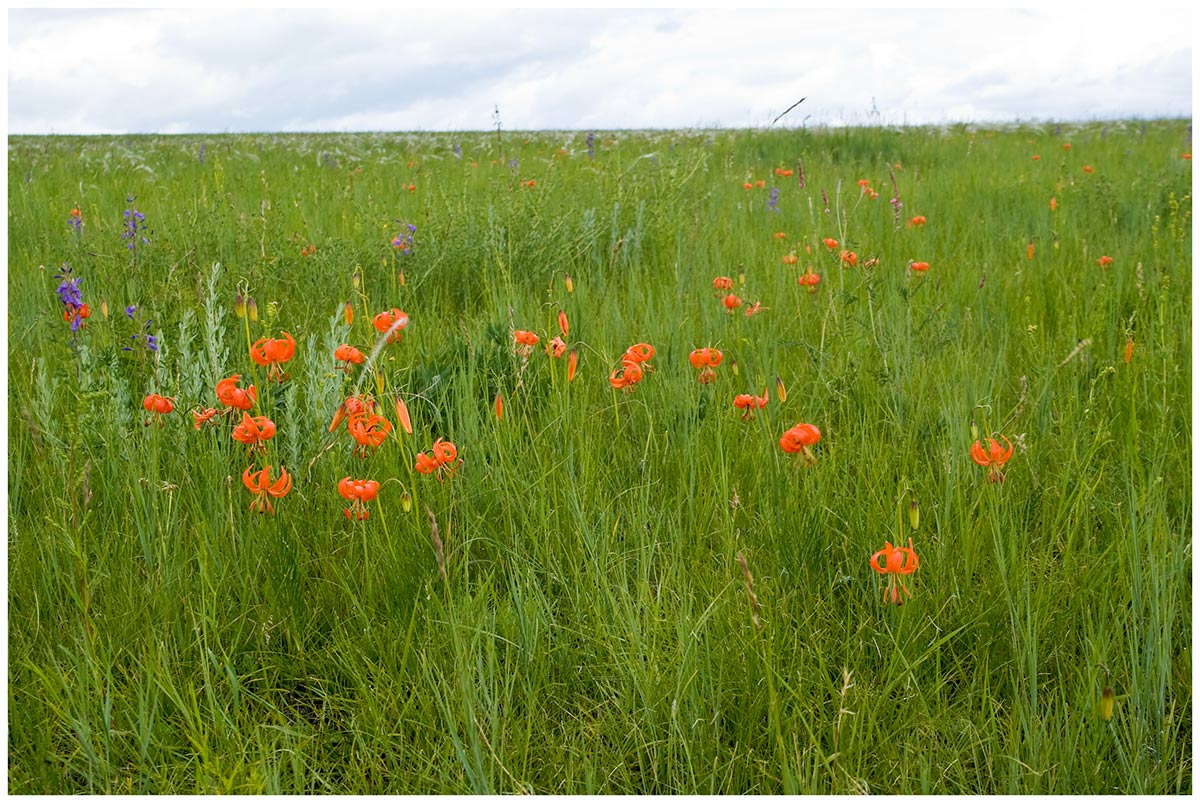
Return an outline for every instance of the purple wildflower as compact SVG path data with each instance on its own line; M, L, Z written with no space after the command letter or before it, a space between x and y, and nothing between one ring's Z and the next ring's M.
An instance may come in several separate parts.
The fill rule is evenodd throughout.
M205 160L206 144L202 144L199 149L198 154L198 161L201 165L205 164Z
M410 253L417 227L413 224L404 222L400 220L395 220L394 222L401 223L406 230L407 228L407 233L403 232L395 236L391 242L391 246L396 250L406 254Z
M800 189L804 189L806 185L803 168L802 161L798 159L796 167L797 179L798 185Z
M73 333L78 331L83 326L83 319L91 315L87 306L83 301L79 284L82 278L72 276L72 269L68 264L63 263L62 271L53 277L63 280L55 291L64 307L64 320L70 322L70 328Z
M589 158L594 160L595 156L595 148L594 146L595 136L594 132L589 132L586 141L587 151Z
M73 208L69 214L68 223L74 228L77 233L81 231L83 223L81 214L78 208Z
M125 308L125 314L131 319L133 318L135 313L137 309L137 305L130 305Z
M454 143L453 151L455 158L461 160L462 158L462 149L460 143Z
M777 187L771 186L769 196L766 202L766 208L771 211L779 212L777 207L778 201L779 191Z
M149 240L141 233L146 230L145 216L135 209L131 210L126 209L124 213L125 229L121 237L127 241L127 249L133 251L136 247L139 241L144 244L148 244Z
M519 161L517 157L513 157L507 164L508 168L514 173L518 172L519 166Z

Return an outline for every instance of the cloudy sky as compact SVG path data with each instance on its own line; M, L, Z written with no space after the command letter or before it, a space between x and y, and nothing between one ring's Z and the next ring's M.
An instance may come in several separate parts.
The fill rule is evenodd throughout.
M8 124L10 133L76 133L417 130L488 130L497 105L505 130L764 126L802 96L808 99L779 125L1085 120L1192 115L1192 20L1188 11L1109 9L972 11L840 10L438 10L350 9L334 10L11 10L8 17Z

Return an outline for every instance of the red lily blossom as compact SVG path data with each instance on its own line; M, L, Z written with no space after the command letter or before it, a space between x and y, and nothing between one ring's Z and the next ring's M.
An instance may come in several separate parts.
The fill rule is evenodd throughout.
M408 325L409 319L407 313L395 308L375 314L372 321L373 328L382 335L387 335L387 343L393 343L400 341L403 329Z
M436 473L438 481L442 482L447 476L453 477L462 460L457 459L458 452L456 446L452 443L439 438L433 444L429 453L418 453L416 460L416 470L423 474L432 474Z
M281 366L293 358L295 350L295 339L287 332L283 330L281 338L263 338L255 342L250 349L250 356L257 365L268 367L268 381L282 381L288 377Z
M877 573L889 575L888 584L884 592L883 602L899 605L903 604L903 595L913 596L900 579L900 575L910 575L919 567L919 560L912 546L912 539L910 538L908 547L893 547L889 542L885 542L885 546L871 557L871 566Z
M258 512L268 512L274 515L275 509L269 497L282 498L292 489L292 477L281 467L279 477L273 484L270 480L270 464L260 471L252 472L252 467L247 467L243 474L243 483L254 495L254 499L250 504L250 510Z
M339 494L351 502L351 507L344 510L344 514L346 518L358 520L365 520L370 516L365 503L375 499L380 488L379 482L372 480L356 480L347 476L338 483Z
M989 481L994 482L1004 482L1004 475L1000 470L1013 454L1013 446L1007 437L1001 436L1007 447L1003 447L994 439L988 438L986 449L979 440L975 441L971 448L970 453L972 460L982 467L989 468Z
M252 384L247 390L237 387L241 375L234 375L218 382L216 386L215 391L218 401L226 408L222 414L226 413L234 409L245 411L250 410L256 401L256 389Z

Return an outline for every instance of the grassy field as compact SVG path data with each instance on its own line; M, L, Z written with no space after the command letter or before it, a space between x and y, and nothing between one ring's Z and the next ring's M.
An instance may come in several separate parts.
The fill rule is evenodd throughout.
M8 388L8 780L10 792L853 793L1180 793L1192 791L1191 203L1190 120L983 128L391 135L15 138L9 139ZM258 391L248 415L269 417L277 433L250 456L214 389L232 374ZM338 408L350 395L372 396L392 430L361 456ZM655 352L639 383L616 390L626 349L643 342ZM277 368L257 364L251 344L292 334L295 355ZM292 478L286 496L257 498L243 483L267 466ZM338 491L343 477L379 482L366 519ZM382 343L372 317L394 307L410 317L399 343ZM1013 454L1002 467L975 465L971 445L993 438ZM458 448L438 477L416 469L438 438ZM821 431L806 453L784 453L780 438L801 422ZM707 384L688 356L703 346L724 354ZM578 363L575 375L542 348L558 335ZM335 371L338 345L357 346L369 362ZM173 398L172 413L144 410L148 393ZM527 355L513 343L516 329L541 338ZM747 419L733 399L765 395ZM190 410L219 411L197 426Z

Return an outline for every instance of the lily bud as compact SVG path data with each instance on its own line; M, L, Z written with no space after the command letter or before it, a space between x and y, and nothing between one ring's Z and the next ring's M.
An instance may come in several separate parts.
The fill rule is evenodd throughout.
M353 307L350 301L346 301L344 308L344 318L346 325L353 325L354 314Z
M245 312L251 322L258 322L258 307L253 297L247 297L245 304Z
M410 512L412 508L412 498L408 491L402 492L401 501L401 506L405 513Z
M913 530L919 529L920 513L919 508L919 504L917 500L913 500L910 504L909 509L909 518L910 524Z
M234 309L235 314L239 319L245 317L246 313L246 302L240 292L235 296Z
M565 287L568 293L573 293L574 289L573 281L571 275L566 273L564 280Z
M1113 689L1109 686L1106 686L1102 693L1100 704L1100 717L1105 721L1111 720L1113 713L1115 697Z
M978 429L976 423L973 421L971 421L970 426L970 430L972 441L977 441L979 438Z
M778 375L776 378L776 383L777 397L781 403L786 401L786 389L782 380Z

